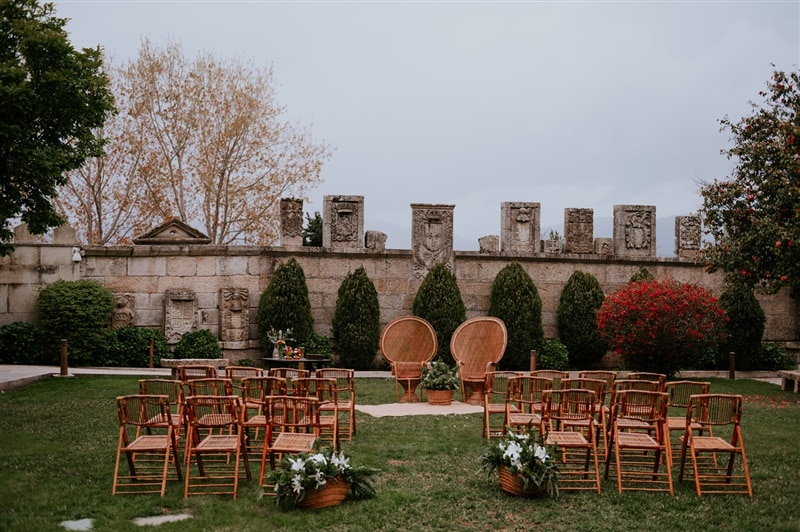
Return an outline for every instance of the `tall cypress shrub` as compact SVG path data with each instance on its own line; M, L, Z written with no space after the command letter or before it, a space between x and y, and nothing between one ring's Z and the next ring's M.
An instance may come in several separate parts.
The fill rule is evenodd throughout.
M721 341L718 362L719 367L728 368L729 352L735 352L735 364L737 370L758 370L761 356L761 344L766 321L765 314L751 288L737 282L727 288L720 296L719 303L729 317L725 326L726 338Z
M45 358L50 363L58 363L60 356L60 340L67 339L69 363L76 366L93 364L95 359L106 359L99 351L105 349L108 327L115 301L112 292L97 282L88 280L76 281L59 280L41 289L37 302L42 331Z
M453 333L458 326L466 320L466 310L455 275L441 263L437 263L431 268L421 284L413 303L412 310L413 314L426 320L431 324L437 336L438 348L436 358L443 361L452 366L455 362L450 351L450 341Z
M332 333L337 345L340 366L357 370L371 370L379 346L380 334L380 308L376 289L363 266L352 272L348 273L339 288L335 312L332 322Z
M269 284L260 297L256 318L259 333L264 349L271 351L272 347L267 337L270 328L281 330L291 329L293 338L297 344L303 344L313 332L313 320L307 286L303 268L293 256L285 263L278 266Z
M605 296L599 283L593 275L582 271L574 271L561 292L557 313L557 322L560 340L567 347L570 364L579 369L586 369L591 368L593 364L602 359L608 348L607 343L603 340L598 331L596 315L602 305Z
M543 341L542 312L542 303L534 282L518 262L514 261L503 268L494 279L490 292L490 302L488 314L502 320L506 326L508 338L505 354L498 364L498 369L521 370L530 368L530 350L539 348Z

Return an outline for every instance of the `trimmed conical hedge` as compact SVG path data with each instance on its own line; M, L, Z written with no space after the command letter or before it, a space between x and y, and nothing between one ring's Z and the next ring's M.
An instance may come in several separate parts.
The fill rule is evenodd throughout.
M599 334L596 316L605 298L603 291L597 279L591 274L580 271L574 271L562 290L557 311L557 321L560 339L568 350L570 364L579 369L589 369L598 361L602 359L609 347Z
M737 282L725 290L720 296L719 304L725 311L728 317L725 327L727 336L720 344L718 363L718 367L727 368L729 363L729 352L734 351L736 370L759 370L763 336L766 318L764 312L751 288Z
M259 333L264 349L271 352L272 346L267 337L270 328L281 330L291 329L295 345L302 344L313 332L313 319L305 276L302 267L293 256L285 263L278 266L268 286L261 296L256 317Z
M455 362L450 351L450 341L453 333L458 326L466 320L466 309L454 274L441 263L437 263L431 268L421 284L414 300L412 310L413 314L426 320L431 324L437 336L438 348L436 358L443 361L452 366Z
M332 333L337 345L337 351L339 355L339 366L359 370L371 370L379 346L380 334L380 308L376 289L363 266L347 275L339 287L335 312L332 322Z

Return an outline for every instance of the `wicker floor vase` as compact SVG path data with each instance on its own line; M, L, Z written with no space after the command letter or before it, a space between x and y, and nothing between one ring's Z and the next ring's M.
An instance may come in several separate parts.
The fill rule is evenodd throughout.
M307 490L306 495L303 500L297 503L297 507L308 509L315 509L339 505L344 501L350 488L350 484L336 479L329 481L320 488Z
M517 473L510 471L501 465L498 469L500 485L502 490L509 494L524 497L541 497L545 495L545 491L530 483L526 490L522 477Z
M449 405L452 403L453 395L453 390L426 390L427 400L429 404L434 405Z

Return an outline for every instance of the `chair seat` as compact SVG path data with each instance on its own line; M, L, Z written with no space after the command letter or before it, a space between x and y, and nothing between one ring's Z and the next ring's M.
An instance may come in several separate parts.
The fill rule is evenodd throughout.
M249 427L263 427L267 426L267 419L265 415L256 415L251 417L244 422L244 426Z
M224 413L218 414L207 414L200 417L199 422L200 424L209 426L213 425L217 426L230 425L234 423L234 419L230 414Z
M523 425L532 424L537 425L541 423L541 416L538 414L512 413L509 416L509 423L513 425Z
M499 403L490 403L486 405L489 413L506 413L506 405ZM519 409L514 405L508 405L508 411L511 413L518 413Z
M195 452L235 452L238 446L239 435L209 435L202 440L195 448Z
M669 430L684 430L686 423L686 416L681 416L679 417L671 417L667 418L668 426ZM700 430L705 428L701 424L696 422L692 422L691 426L692 430Z
M274 452L298 453L312 451L317 436L313 434L301 433L281 432L275 439L271 447Z
M657 450L661 448L657 441L648 434L642 433L620 432L617 436L617 442L620 448L631 447L639 449L651 448Z
M165 452L169 445L169 439L167 435L142 435L137 438L126 447L121 450L126 451L132 451L143 452L147 451L158 452Z
M729 452L734 451L737 449L728 442L721 438L712 436L695 436L692 440L695 450L700 451L724 451Z
M545 444L551 445L556 444L562 447L568 447L575 446L586 447L588 442L582 433L573 431L567 431L563 432L549 432Z
M166 426L167 422L164 416L160 415L156 415L147 420L147 424L154 426ZM178 414L170 414L169 416L174 428L180 425L182 420L181 416Z
M627 418L619 418L617 421L617 427L622 430L639 429L651 429L652 425L646 422L637 419Z

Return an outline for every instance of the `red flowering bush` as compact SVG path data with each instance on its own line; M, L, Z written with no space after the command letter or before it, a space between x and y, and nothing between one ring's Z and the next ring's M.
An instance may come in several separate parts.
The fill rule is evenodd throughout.
M724 336L724 325L728 318L711 293L700 287L671 280L661 281L635 282L608 296L602 305L598 314L598 329L601 335L617 353L623 357L629 369L662 373L671 377L682 368L691 357L715 347Z

